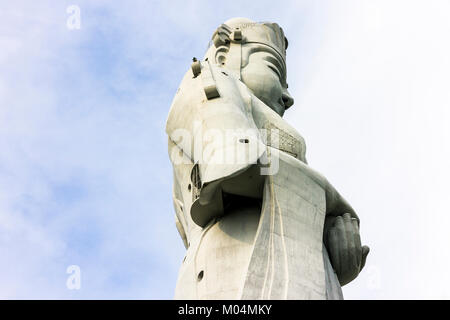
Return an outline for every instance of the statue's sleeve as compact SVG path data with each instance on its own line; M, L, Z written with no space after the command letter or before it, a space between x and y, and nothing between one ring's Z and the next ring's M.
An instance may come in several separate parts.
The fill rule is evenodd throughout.
M176 227L183 242L185 248L188 248L188 242L187 233L189 226L188 226L186 218L183 213L183 208L184 206L183 199L179 184L176 176L174 172L173 191L173 202L175 213L175 221Z
M194 222L200 226L204 226L214 217L223 214L223 203L222 198L223 182L238 176L245 176L244 172L250 172L265 151L265 146L252 116L251 103L251 97L244 85L220 68L213 66L207 61L196 64L196 71L188 70L175 96L171 106L166 125L166 132L169 137L169 155L174 167L187 159L192 164L190 175L191 180L188 187L192 189L193 198L190 213ZM231 192L246 196L254 196L259 190L258 184L252 183L246 178L244 182L226 183Z

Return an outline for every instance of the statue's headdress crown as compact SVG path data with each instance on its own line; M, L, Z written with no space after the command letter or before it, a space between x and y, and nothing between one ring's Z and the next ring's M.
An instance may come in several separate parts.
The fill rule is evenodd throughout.
M226 45L232 41L237 41L243 43L257 43L267 45L276 51L285 62L286 58L286 51L288 44L288 42L281 27L277 23L263 22L255 22L246 18L234 18L227 21L216 29L211 39L215 47L218 48L219 46Z

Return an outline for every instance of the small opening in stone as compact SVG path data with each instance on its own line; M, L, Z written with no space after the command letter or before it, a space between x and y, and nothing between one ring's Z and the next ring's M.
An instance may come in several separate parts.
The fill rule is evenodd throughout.
M249 143L249 139L239 139L239 142L244 143Z
M204 270L200 271L198 275L197 280L200 281L202 280L204 275L204 271L202 271Z

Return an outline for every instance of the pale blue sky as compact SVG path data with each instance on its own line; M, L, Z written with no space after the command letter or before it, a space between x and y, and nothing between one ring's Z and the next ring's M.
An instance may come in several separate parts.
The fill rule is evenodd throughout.
M448 1L355 0L327 1L106 1L1 1L0 20L0 203L0 298L79 298L172 299L179 265L184 255L184 248L175 228L171 196L171 168L167 154L164 124L172 98L193 56L202 57L212 33L219 24L232 17L241 16L260 21L275 21L282 26L289 40L288 59L288 86L296 101L285 117L306 139L309 164L323 173L354 206L361 219L363 241L372 248L366 268L358 279L343 289L346 298L450 298L448 269L450 262L448 227L449 138L450 102L450 45L448 41L450 5ZM67 290L66 267L79 264L81 271L81 290ZM77 5L81 10L81 30L69 30L66 25L68 5Z

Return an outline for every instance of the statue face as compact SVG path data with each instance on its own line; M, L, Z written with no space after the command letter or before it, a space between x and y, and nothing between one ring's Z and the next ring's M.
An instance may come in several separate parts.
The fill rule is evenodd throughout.
M261 44L247 44L242 46L242 56L244 57L243 66L241 70L241 80L256 96L282 117L286 107L291 106L295 102L287 90L286 77L286 72L284 68L284 64L275 51L269 47Z

